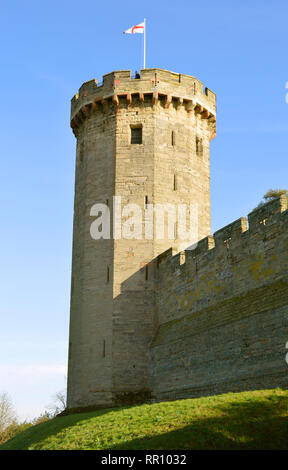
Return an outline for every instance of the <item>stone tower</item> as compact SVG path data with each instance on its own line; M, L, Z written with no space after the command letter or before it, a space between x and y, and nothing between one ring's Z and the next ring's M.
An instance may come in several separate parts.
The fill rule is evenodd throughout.
M157 267L152 260L171 246L175 253L183 249L183 240L178 237L179 228L175 222L173 239L165 232L162 238L155 238L155 226L147 224L151 236L145 236L145 215L150 204L193 204L197 209L197 241L210 234L210 189L209 144L216 131L216 114L215 94L193 77L158 69L143 69L140 78L131 78L131 71L115 71L104 76L101 84L94 80L84 83L72 100L71 126L77 139L73 246L68 384L68 409L91 406L108 406L146 399L151 394L149 372L149 346L157 329L157 316L155 310L155 283L157 279ZM116 203L115 196L121 196L122 224L129 215L125 208L128 204L138 204L144 215L141 232L134 238L124 237L115 230ZM91 235L91 225L97 214L90 210L96 202L109 206L111 221L111 237L94 240ZM194 237L185 241L187 247L196 241Z

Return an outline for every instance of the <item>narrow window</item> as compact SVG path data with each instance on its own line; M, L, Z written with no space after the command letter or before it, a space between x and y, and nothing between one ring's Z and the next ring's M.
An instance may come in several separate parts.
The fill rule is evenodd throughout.
M80 144L79 159L81 163L83 162L84 154L84 144L83 142L81 143Z
M171 145L174 146L175 146L175 131L172 131L171 134Z
M148 270L148 265L146 265L145 268L145 280L148 280L149 271Z
M228 250L230 248L231 238L230 236L229 239L228 237L225 241L224 239L224 244Z
M173 181L173 190L176 191L177 189L177 179L176 174L174 174Z
M137 126L139 127L131 127L131 144L142 144L142 126Z
M103 349L102 354L104 358L106 354L106 343L104 338L103 343Z
M146 194L145 199L145 209L148 209L148 197Z
M107 266L106 278L106 282L109 283L110 277L110 273L109 266Z
M177 223L174 223L174 239L178 238L177 237Z
M197 136L196 137L196 153L198 156L202 156L203 154L203 139Z

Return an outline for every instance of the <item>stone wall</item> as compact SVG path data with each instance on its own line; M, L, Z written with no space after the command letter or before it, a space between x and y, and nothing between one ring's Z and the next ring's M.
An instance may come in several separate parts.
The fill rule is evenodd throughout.
M216 131L216 95L194 77L158 69L144 69L139 80L132 78L130 71L116 71L104 76L102 84L93 79L83 84L71 102L71 126L77 139L74 215L68 386L68 409L111 406L136 401L145 401L152 395L154 400L166 400L258 388L287 387L288 370L285 360L285 345L288 340L288 219L287 200L284 196L255 210L246 219L242 218L210 236L210 142ZM198 208L197 248L183 251L183 243L176 225L174 240L167 236L167 219L164 239L157 240L154 226L152 238L144 238L144 224L140 238L92 239L90 229L94 219L90 209L96 203L108 204L113 220L113 196L121 196L122 209L126 204L136 204L145 212L145 204L195 204ZM142 142L134 145L131 141L131 133L134 126L142 128Z
M103 203L107 200L111 201L114 194L115 178L115 114L113 106L108 106L104 118L102 113L92 113L84 119L78 129L77 139L74 213L72 270L70 328L68 372L68 391L67 396L68 408L74 408L98 404L111 404L112 388L112 322L113 300L113 286L111 282L107 282L107 269L110 268L110 277L113 277L113 240L100 239L96 242L92 238L90 232L91 223L95 218L91 218L90 212L93 205L98 202Z
M166 400L259 388L288 387L288 372L285 360L285 345L288 339L288 214L286 197L281 197L253 211L247 218L240 219L199 242L197 248L173 256L170 250L158 257L156 308L158 316L159 327L151 345L150 356L151 386L155 400Z
M157 327L154 270L151 260L171 246L177 251L183 246L176 229L174 240L168 237L167 228L162 241L155 238L155 226L151 238L145 238L144 226L139 238L130 239L122 236L105 240L93 240L90 233L90 227L94 219L89 212L95 203L107 203L113 215L113 196L121 197L121 207L131 204L137 204L145 214L145 204L198 204L199 218L197 240L210 233L210 167L209 148L210 140L215 136L216 124L216 106L214 93L207 89L195 78L158 69L146 69L141 71L141 79L132 79L130 71L117 71L103 76L103 83L98 85L96 79L84 83L71 102L71 126L77 140L73 251L68 383L68 408L120 404L133 395L138 399L148 398L150 391L149 358L149 348ZM131 143L131 133L134 126L140 126L142 130L142 142L137 144ZM196 144L197 137L201 140L201 152L197 153ZM185 246L196 240L189 238ZM127 214L122 220L127 220L131 214Z

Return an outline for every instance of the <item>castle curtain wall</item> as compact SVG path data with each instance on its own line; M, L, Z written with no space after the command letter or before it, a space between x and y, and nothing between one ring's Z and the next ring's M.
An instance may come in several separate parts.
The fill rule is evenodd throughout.
M151 386L156 400L167 400L253 389L264 389L288 386L288 372L285 357L288 338L288 224L287 198L282 197L252 212L249 216L249 227L246 219L241 219L200 241L197 248L192 251L185 250L185 263L181 254L174 256L169 251L159 259L157 302L159 328L151 346Z

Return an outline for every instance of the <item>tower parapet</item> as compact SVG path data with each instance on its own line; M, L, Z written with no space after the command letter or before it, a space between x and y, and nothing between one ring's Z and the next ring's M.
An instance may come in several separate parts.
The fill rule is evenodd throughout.
M100 105L108 101L113 102L116 108L119 107L119 97L125 97L127 106L131 105L133 98L139 97L140 102L144 103L145 96L149 95L153 98L150 103L154 104L160 100L167 109L172 103L176 106L183 106L189 113L193 111L204 119L208 119L211 124L214 124L214 130L211 134L211 138L215 137L216 127L216 95L208 88L203 89L203 84L197 78L187 75L174 73L169 71L154 68L141 70L140 78L132 78L130 70L112 72L103 76L103 80L99 85L96 79L85 82L71 101L71 126L75 134L79 126L87 114Z

